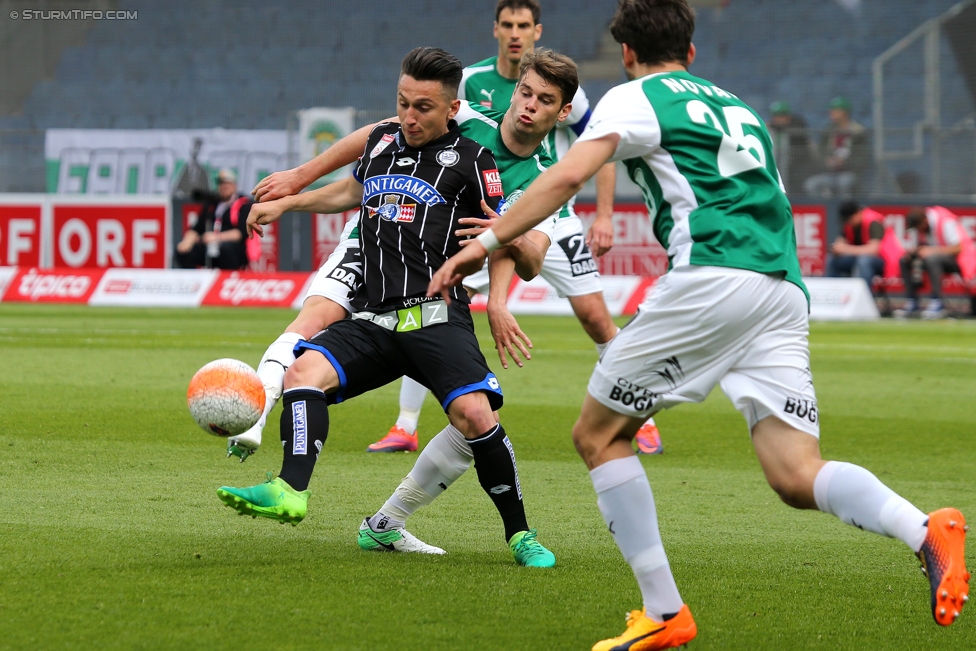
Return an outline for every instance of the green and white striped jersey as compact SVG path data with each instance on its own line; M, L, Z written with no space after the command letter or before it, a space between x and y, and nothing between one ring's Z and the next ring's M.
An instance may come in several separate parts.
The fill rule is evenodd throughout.
M739 268L783 277L801 288L809 296L801 277L792 212L773 158L771 138L758 114L734 95L682 70L650 75L612 88L600 101L579 141L598 139L616 132L621 137L611 161L623 160L632 180L642 189L657 239L667 250L672 267L699 265Z
M548 142L545 139L529 157L520 157L511 152L504 144L500 130L500 126L506 114L471 102L462 101L460 110L455 118L459 125L461 134L488 148L494 153L505 195L504 204L499 210L500 214L519 198L531 182L555 162ZM555 216L562 217L569 215L568 208L564 205Z
M497 70L497 55L464 68L462 79L459 89L459 98L468 101L474 106L488 108L505 115L510 106L512 97L517 85L517 79L509 79L500 75ZM563 156L577 136L582 133L591 115L589 100L580 86L572 99L572 108L567 118L553 129L547 137L550 155L555 163ZM575 197L567 203L568 209L560 213L561 217L571 216Z

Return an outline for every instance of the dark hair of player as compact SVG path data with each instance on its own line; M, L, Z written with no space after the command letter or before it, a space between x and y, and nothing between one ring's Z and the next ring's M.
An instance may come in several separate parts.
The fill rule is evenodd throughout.
M635 53L640 64L650 65L675 62L687 65L687 59L695 24L694 11L685 0L619 0L619 5L610 25L611 32L616 42L628 45Z
M431 47L418 47L408 53L404 58L401 65L401 74L409 76L418 81L437 81L442 84L451 99L455 99L463 73L463 67L459 59L442 49Z
M918 229L921 224L927 221L925 209L920 208L916 208L909 211L906 215L906 229Z
M577 66L571 58L546 48L539 48L523 55L520 62L519 83L528 71L532 70L548 83L554 85L559 88L562 96L561 107L572 101L579 87L579 80Z
M849 220L858 212L862 210L863 208L859 202L852 200L846 200L839 206L839 215L842 221L846 223Z
M514 11L518 9L529 9L533 17L533 21L536 26L540 23L541 13L541 7L538 0L499 0L496 6L495 17L497 23L502 10L507 9Z

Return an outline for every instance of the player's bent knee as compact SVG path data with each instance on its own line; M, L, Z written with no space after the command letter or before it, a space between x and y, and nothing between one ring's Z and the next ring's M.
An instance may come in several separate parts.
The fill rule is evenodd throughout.
M477 438L492 429L497 423L495 414L491 409L487 396L481 390L456 397L447 408L452 424L468 439Z
M338 388L338 375L328 359L316 351L309 351L297 358L295 362L289 367L285 373L283 384L285 390L298 387L317 387L327 392Z
M783 502L791 507L799 509L817 509L813 491L813 482L816 475L810 476L804 472L800 472L795 475L767 476L767 480L770 486Z

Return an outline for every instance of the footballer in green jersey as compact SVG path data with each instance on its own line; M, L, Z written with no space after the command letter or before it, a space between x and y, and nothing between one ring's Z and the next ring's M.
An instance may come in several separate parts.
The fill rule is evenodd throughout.
M701 402L719 385L746 420L759 463L772 489L792 508L821 510L861 529L902 540L918 557L929 579L931 612L938 625L952 625L969 597L964 547L967 527L960 511L949 507L926 514L895 493L869 471L853 464L821 459L819 414L810 366L807 292L800 276L792 214L773 159L770 135L755 112L730 92L687 72L694 59L694 13L686 0L621 0L611 25L630 81L611 90L599 103L586 130L563 159L544 173L500 220L434 274L428 293L443 293L456 279L476 270L484 255L549 215L608 161L624 161L632 178L642 189L656 235L668 251L672 267L646 296L633 320L610 344L593 371L572 439L590 471L600 512L640 587L644 607L631 613L623 634L596 643L592 650L675 648L696 637L697 624L678 590L662 543L653 496L644 470L629 443L645 416L686 402Z

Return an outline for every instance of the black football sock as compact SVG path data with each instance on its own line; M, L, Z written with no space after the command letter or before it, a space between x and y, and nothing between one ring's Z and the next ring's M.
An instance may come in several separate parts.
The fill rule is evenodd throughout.
M317 459L327 438L329 427L328 403L324 391L312 388L304 387L283 391L283 407L280 420L280 434L283 447L283 457L282 466L279 476L297 491L307 490Z
M495 505L504 523L506 543L515 533L528 530L515 456L513 448L501 424L476 439L468 441L472 451L476 470L480 484Z

